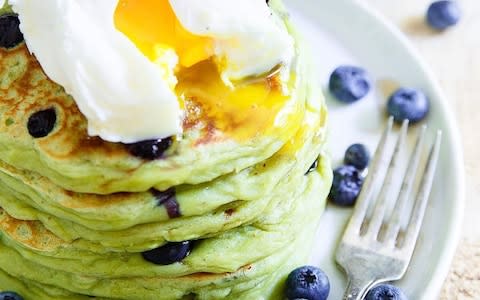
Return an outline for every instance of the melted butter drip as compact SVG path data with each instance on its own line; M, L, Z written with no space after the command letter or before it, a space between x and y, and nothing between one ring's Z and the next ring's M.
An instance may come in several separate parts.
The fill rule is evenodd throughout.
M213 127L227 136L241 141L262 135L275 135L277 130L282 132L287 136L296 131L300 122L296 121L302 117L298 107L294 108L292 113L281 126L288 126L280 129L274 124L277 116L291 98L287 95L283 95L281 89L267 80L267 78L232 88L226 86L221 79L217 69L213 62L209 60L200 63L190 68L182 70L177 74L178 82L176 89L177 95L182 96L188 101L193 103L197 106L196 118L210 122Z

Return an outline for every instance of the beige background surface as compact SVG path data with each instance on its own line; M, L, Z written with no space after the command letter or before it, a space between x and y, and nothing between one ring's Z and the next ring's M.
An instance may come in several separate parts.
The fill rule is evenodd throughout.
M364 0L381 12L397 25L408 37L419 50L436 74L450 102L450 107L455 113L463 141L466 176L466 207L463 228L463 238L460 244L448 278L445 284L442 294L442 299L480 300L480 142L480 0L459 0L463 13L463 18L457 26L445 32L439 33L432 30L425 25L424 16L430 0Z

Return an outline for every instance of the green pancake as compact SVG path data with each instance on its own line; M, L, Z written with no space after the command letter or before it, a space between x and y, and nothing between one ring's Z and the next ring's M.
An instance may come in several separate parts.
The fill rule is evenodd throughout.
M305 173L309 167L315 160L322 150L325 137L325 129L326 113L322 105L322 98L315 96L316 102L320 109L308 108L305 120L301 128L293 139L271 158L237 173L228 174L208 183L196 185L183 185L175 187L175 195L181 211L182 216L196 216L209 212L223 205L236 201L249 201L258 199L270 194L282 178L291 173ZM24 197L16 195L21 201L23 197L28 204L39 210L79 223L92 229L105 230L116 230L129 227L143 223L165 221L169 219L164 207L158 206L158 202L151 192L141 193L119 193L102 196L102 195L76 193L60 188L48 179L33 172L19 169L0 161L0 177L6 186L1 190L6 194L9 190L21 192Z
M148 161L135 157L128 152L125 145L107 142L87 135L87 123L70 96L65 93L62 87L48 79L37 60L31 55L23 44L12 50L0 49L0 159L18 168L34 171L48 178L58 185L66 189L79 192L103 194L129 191L133 192L146 191L152 187L162 190L174 185L203 183L224 174L238 171L264 160L280 149L297 131L305 110L307 78L304 57L297 42L297 54L292 69L292 79L289 85L291 94L279 102L271 103L271 98L253 99L256 107L239 105L235 118L226 113L214 109L222 100L208 99L222 96L201 93L213 81L201 71L212 66L199 64L194 67L184 79L180 73L179 88L186 98L184 132L182 136L178 137L162 159ZM57 116L56 125L48 136L36 139L30 136L27 127L28 119L34 112L54 108ZM271 96L281 93L280 87L273 78L250 84L254 86L261 86ZM285 25L289 27L289 22L281 5L276 1L272 5L279 16L285 19ZM192 86L185 90L182 84L190 81ZM192 73L198 73L194 80L190 79Z
M176 199L183 217L171 219L151 193L125 193L113 195L100 195L72 193L57 187L47 180L33 173L17 170L0 162L0 191L3 195L0 199L0 204L12 215L18 218L32 220L40 220L52 231L65 240L73 240L80 238L93 241L116 251L141 249L158 246L167 241L179 241L193 239L223 231L253 221L262 214L264 209L286 197L290 197L298 188L306 172L322 150L324 139L323 129L325 117L323 112L311 108L306 116L312 117L304 125L290 145L287 145L270 159L239 173L223 176L208 184L184 187L176 187Z
M262 216L268 208L286 199L295 197L304 180L304 175L302 173L290 178L280 183L275 192L267 197L252 201L239 201L204 215L199 216L178 218L163 222L149 223L139 225L121 230L109 231L92 230L84 226L27 208L20 207L19 214L14 213L13 215L26 219L37 219L42 221L50 230L63 239L71 241L81 238L99 244L112 251L136 251L159 246L169 241L179 241L195 239L218 234L228 229L253 222ZM11 202L19 202L14 198L9 198L5 194L1 198L0 203ZM3 205L6 210L10 211L11 206ZM30 214L25 218L25 213Z

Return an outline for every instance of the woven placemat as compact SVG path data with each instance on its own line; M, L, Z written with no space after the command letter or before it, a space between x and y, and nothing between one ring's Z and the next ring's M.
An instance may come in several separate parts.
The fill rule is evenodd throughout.
M480 241L475 242L466 240L463 240L460 244L458 248L449 274L445 282L440 300L480 300Z

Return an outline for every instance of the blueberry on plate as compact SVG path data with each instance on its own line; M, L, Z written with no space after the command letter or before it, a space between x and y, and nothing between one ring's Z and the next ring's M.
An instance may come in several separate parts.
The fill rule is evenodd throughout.
M340 101L347 103L351 103L356 101L362 98L367 95L370 90L371 85L369 77L366 71L360 67L350 66L344 65L346 66L341 66L335 69L331 75L329 81L329 89L332 94Z
M190 241L185 241L181 242L171 242L158 248L143 252L142 255L145 260L158 265L169 265L181 261L190 254L190 253L194 244Z
M0 292L0 300L23 300L24 298L18 294L14 292L8 291L4 291L6 292Z
M353 166L344 165L335 169L333 173L334 173L333 181L329 196L330 201L337 205L346 206L353 206L360 192L364 179L359 170Z
M388 114L394 117L395 122L400 123L404 122L402 120L408 119L410 123L415 123L420 121L425 118L428 113L430 108L430 104L428 99L426 95L422 92L418 90L409 88L400 88L393 93L390 97L388 101L387 108Z
M319 300L326 300L330 291L330 284L327 275L321 270L313 266L303 266L292 271L289 275L286 282L286 297L290 300L296 299Z
M24 38L22 33L19 28L20 22L18 16L13 14L6 14L0 16L0 47L9 49L14 47L23 42Z
M398 288L392 285L388 284L380 284L371 289L367 294L365 298L365 300L407 300L407 298L403 292Z
M357 144L352 145L348 147L345 153L344 159L344 163L347 165L351 165L355 167L360 170L364 170L368 165L370 158L370 154L366 146L362 144Z
M459 5L457 1L445 0L433 2L430 6L427 11L427 23L433 28L439 30L443 30L448 28L457 24L461 17L461 10Z

